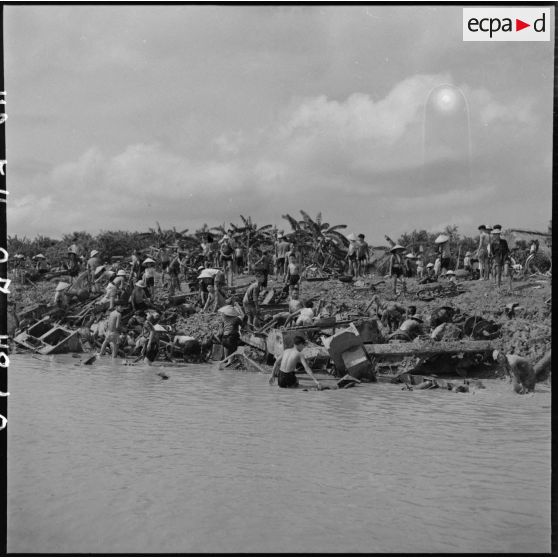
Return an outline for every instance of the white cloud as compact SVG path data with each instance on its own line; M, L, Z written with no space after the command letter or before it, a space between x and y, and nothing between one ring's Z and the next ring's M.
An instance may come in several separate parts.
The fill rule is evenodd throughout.
M414 75L399 82L379 100L366 93L353 93L338 101L322 95L305 98L278 113L272 125L265 129L237 129L216 135L206 149L178 151L168 143L152 141L133 143L112 154L105 146L89 148L74 160L54 166L47 174L41 172L22 190L34 193L20 197L9 206L10 227L17 231L29 229L29 215L36 211L35 230L44 234L58 235L73 230L115 228L144 229L157 220L173 225L230 220L251 209L277 220L290 204L299 202L301 208L321 205L320 209L334 213L340 209L339 196L356 199L354 214L327 218L333 221L355 219L361 228L368 222L371 206L380 217L377 225L419 211L426 215L434 208L451 211L454 216L461 205L469 213L476 203L493 195L497 188L494 179L506 181L506 173L486 178L487 169L478 171L490 188L451 189L452 172L461 172L471 161L457 159L454 166L447 163L451 149L444 143L433 149L428 159L436 178L425 187L420 187L419 178L423 169L423 127L424 103L433 87L453 80L449 74ZM530 119L530 104L519 111L517 99L506 102L497 99L487 90L462 86L471 104L471 127L491 123L484 142L501 150L511 139L508 128L500 129L497 124L504 121L509 125L520 126ZM467 224L467 219L461 218L456 224Z

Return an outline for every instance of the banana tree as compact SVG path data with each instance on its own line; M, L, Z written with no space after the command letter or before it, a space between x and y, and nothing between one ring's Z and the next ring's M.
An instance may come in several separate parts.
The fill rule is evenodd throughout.
M290 223L297 241L308 254L310 262L319 265L324 266L335 261L340 261L345 257L346 249L350 243L347 239L339 230L347 228L347 225L341 224L332 226L328 223L322 221L322 215L320 211L317 215L316 219L312 219L307 212L300 210L303 220L297 221L288 214L284 216Z
M240 214L243 223L240 227L233 223L230 223L230 229L236 242L245 249L248 255L255 251L261 252L266 245L272 245L275 239L275 230L273 225L269 224L263 226L259 226L253 222L251 217L245 217Z

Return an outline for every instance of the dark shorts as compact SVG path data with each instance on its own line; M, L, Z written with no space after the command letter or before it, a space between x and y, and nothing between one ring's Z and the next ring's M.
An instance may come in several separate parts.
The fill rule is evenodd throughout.
M238 334L230 334L222 337L221 344L230 352L234 352L237 350L240 338Z
M213 283L213 278L204 278L200 280L199 281L199 286L202 293L207 293L208 291L208 285Z
M289 285L293 286L298 284L300 280L300 275L296 274L289 276Z
M284 266L285 262L285 258L277 258L276 263L277 267Z
M449 269L450 263L450 258L442 258L441 261L441 268L444 269Z
M348 256L348 259L353 261L357 259L357 257L356 253L354 254L352 254Z
M295 373L293 372L286 373L279 370L278 375L278 386L282 388L297 387L299 383Z
M154 286L154 277L147 277L145 281L148 288Z
M233 259L233 255L225 255L221 254L221 259L225 261L232 261Z
M199 356L201 351L201 346L199 341L195 340L190 340L179 347L182 352L184 357Z
M159 347L157 346L153 346L146 352L145 356L148 361L153 362L155 361L157 356L158 356L159 351Z
M242 267L244 266L244 262L242 257L238 257L237 256L236 263L238 267Z
M399 277L403 276L403 270L401 267L397 267L393 266L391 275L394 276Z

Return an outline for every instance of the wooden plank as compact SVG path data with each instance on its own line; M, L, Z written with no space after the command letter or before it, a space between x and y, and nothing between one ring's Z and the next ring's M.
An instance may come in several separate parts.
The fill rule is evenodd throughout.
M385 344L365 344L365 348L368 354L373 357L392 356L411 356L411 355L423 357L441 354L476 353L491 352L494 347L490 341L439 342L417 342Z

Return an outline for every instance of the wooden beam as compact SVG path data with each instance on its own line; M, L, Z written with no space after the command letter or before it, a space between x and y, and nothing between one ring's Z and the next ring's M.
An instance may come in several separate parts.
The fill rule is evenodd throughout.
M420 342L377 344L365 344L365 350L371 357L404 356L417 356L421 357L434 356L440 354L481 353L491 352L494 348L491 342L487 341L473 341L453 342Z

